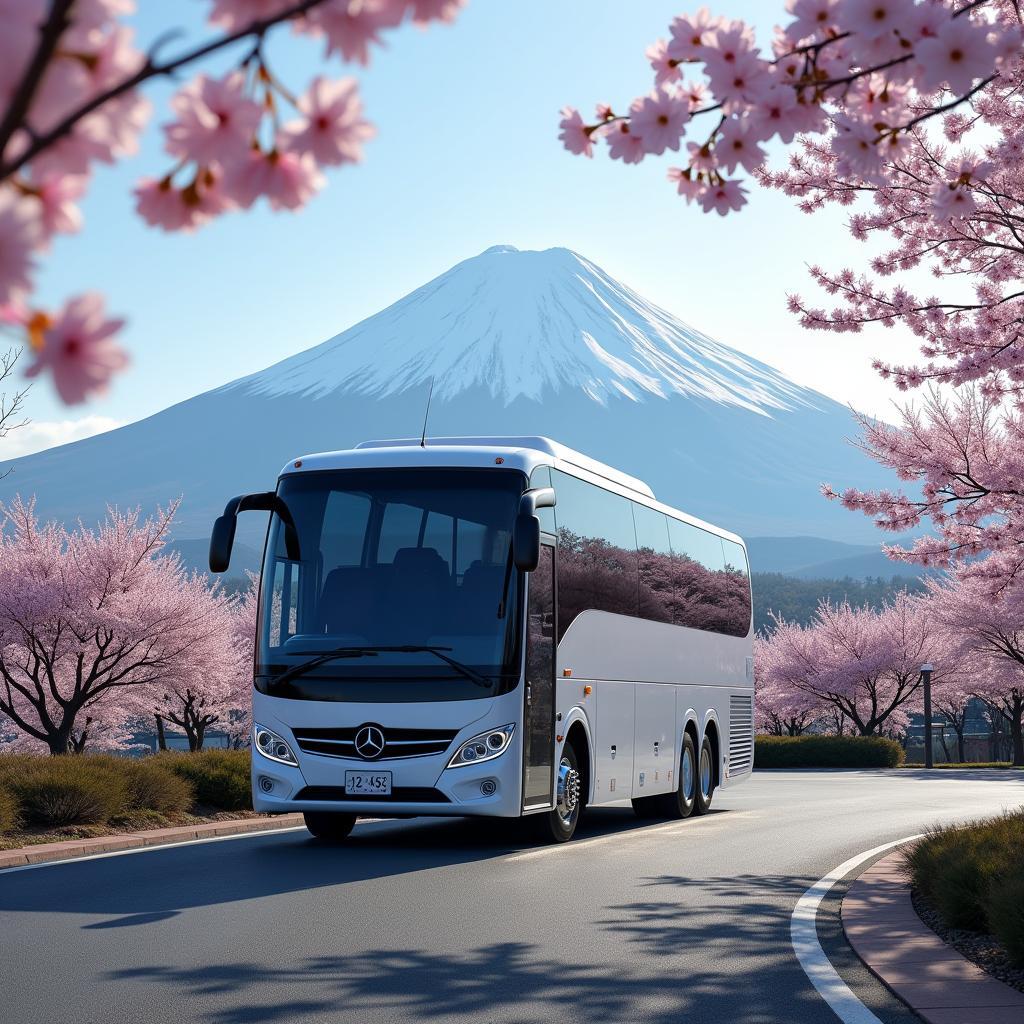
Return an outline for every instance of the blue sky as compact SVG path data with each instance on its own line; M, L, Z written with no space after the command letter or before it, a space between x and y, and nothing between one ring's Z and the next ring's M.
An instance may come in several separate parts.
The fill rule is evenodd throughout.
M407 293L456 262L501 242L527 249L566 245L703 331L779 367L793 378L872 412L885 412L893 393L870 369L870 356L910 357L914 347L891 332L848 336L803 332L785 308L786 290L807 289L806 262L861 265L866 248L848 238L838 211L806 218L783 196L752 188L752 202L739 216L705 216L678 199L663 177L673 159L650 158L637 167L571 157L557 142L558 109L569 102L589 113L599 99L623 106L651 83L643 51L686 6L677 0L626 4L616 0L473 0L454 26L400 30L367 71L326 64L328 74L356 73L369 115L380 128L363 165L332 171L326 190L299 214L274 213L262 205L247 213L229 215L191 235L168 235L146 228L133 213L130 189L138 178L167 168L158 125L167 118L168 83L150 89L156 113L138 157L100 172L84 205L85 231L57 243L40 278L42 300L56 304L71 292L98 288L130 323L123 337L134 362L106 397L71 410L61 406L45 382L34 389L27 408L36 425L14 442L22 450L141 417L321 342ZM269 52L275 70L294 87L302 86L321 63L320 47L283 29L271 38ZM782 4L718 0L715 9L756 23L765 45ZM148 1L135 20L140 37L148 41L166 29L168 5ZM191 40L203 33L204 0L173 5Z

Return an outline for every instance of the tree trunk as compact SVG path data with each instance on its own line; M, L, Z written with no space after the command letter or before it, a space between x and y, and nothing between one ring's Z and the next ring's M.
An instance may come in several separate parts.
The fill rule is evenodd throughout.
M195 751L201 751L204 745L206 726L204 722L200 721L196 727L196 744L194 748Z
M965 729L962 727L956 730L957 740L958 762L962 764L966 762L965 735L964 736Z
M154 715L156 727L157 745L159 751L166 751L167 747L165 730L163 718L159 713Z

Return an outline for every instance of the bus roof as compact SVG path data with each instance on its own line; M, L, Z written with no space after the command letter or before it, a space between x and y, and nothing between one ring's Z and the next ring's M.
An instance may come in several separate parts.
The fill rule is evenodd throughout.
M653 490L643 481L543 436L491 436L487 437L432 437L426 439L426 447L486 448L509 450L528 450L540 453L587 471L651 499L655 498ZM404 439L368 440L356 446L356 450L368 449L420 447L420 439Z

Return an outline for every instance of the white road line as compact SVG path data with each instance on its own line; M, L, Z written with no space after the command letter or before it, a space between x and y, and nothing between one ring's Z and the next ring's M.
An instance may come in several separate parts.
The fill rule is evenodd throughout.
M504 858L504 863L514 863L557 854L565 854L619 841L641 842L649 837L658 836L668 836L687 833L697 834L712 830L716 826L724 826L733 822L738 818L753 816L758 812L750 811L729 812L722 821L717 818L689 819L685 821L672 821L657 825L648 826L638 829L628 829L610 834L527 850Z
M818 940L816 922L817 910L823 899L839 881L861 864L892 848L920 838L919 834L910 836L879 846L848 859L811 886L799 899L791 918L791 943L801 966L816 989L843 1024L883 1024L880 1020L860 1001L842 980L828 959Z
M180 847L262 836L284 834L305 830L305 826L293 826L295 827L262 830L223 836L208 837L199 839L151 845L78 857L71 857L0 869L0 879L8 874L42 868L64 865L141 853L172 849Z

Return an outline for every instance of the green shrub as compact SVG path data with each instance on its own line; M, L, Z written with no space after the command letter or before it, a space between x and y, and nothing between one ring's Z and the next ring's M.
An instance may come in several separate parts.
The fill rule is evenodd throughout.
M18 801L8 789L0 787L0 834L13 831L18 826L20 818Z
M175 773L190 782L194 789L196 804L227 811L247 810L252 808L250 782L250 755L248 750L232 750L216 749L194 753L167 753L159 755L159 760L170 765Z
M163 759L149 757L142 759L124 762L127 787L128 811L152 811L164 815L189 811L194 801L194 787L188 779L173 770L172 766Z
M760 735L755 740L755 768L891 768L901 766L906 755L899 743L893 740L877 737L807 735L797 737Z
M1024 859L1020 856L1024 845L1024 810L969 825L938 828L913 845L904 855L914 886L932 902L947 926L995 934L1018 965L1024 966Z
M990 929L1006 950L1014 964L1024 968L1024 867L1019 866L1016 872L994 882L987 896L985 906Z
M80 824L104 824L114 815L125 812L128 799L125 775L103 759L86 756L67 755L59 757L43 757L27 758L18 773L13 773L7 783L19 803L24 821L46 826L62 826Z

